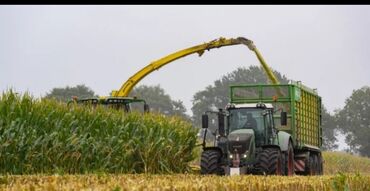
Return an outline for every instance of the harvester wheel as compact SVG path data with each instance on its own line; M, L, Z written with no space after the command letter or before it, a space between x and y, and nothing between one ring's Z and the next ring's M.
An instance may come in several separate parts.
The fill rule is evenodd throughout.
M220 152L216 150L205 150L207 151L203 151L201 157L201 165L200 163L201 169L201 174L212 174L223 175L224 173L223 167L222 169L220 165L220 160L221 156Z
M295 174L294 165L294 152L293 147L291 143L292 142L289 142L288 149L288 150L285 154L285 162L284 160L285 164L285 170L284 168L285 175L289 176L293 176Z
M258 167L263 174L268 175L282 175L283 173L283 166L282 155L280 149L276 148L266 148L259 154L258 159Z

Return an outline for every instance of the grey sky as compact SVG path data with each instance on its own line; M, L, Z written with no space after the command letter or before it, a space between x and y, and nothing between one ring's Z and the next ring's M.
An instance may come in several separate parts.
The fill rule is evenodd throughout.
M331 111L344 106L345 99L351 95L353 89L357 89L370 84L370 53L370 6L91 6L0 6L0 91L13 87L22 92L28 90L36 96L42 96L54 87L72 86L84 83L100 95L108 95L111 90L119 88L129 77L152 61L178 50L224 36L228 38L242 36L253 40L270 66L293 80L299 80L309 87L317 88L325 106ZM154 85L159 84L174 99L182 100L190 113L192 96L223 75L243 66L260 65L255 55L244 46L232 46L206 52L200 59L197 55L189 56L166 66L148 76L138 84Z

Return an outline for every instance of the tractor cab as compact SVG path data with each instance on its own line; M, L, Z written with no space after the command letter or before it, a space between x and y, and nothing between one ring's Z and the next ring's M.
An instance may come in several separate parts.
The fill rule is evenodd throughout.
M273 138L273 134L277 135L276 134L274 122L273 117L273 106L270 104L231 104L226 108L228 112L227 119L227 134L230 139L230 135L234 135L247 134L253 135L255 138L255 142L256 146L259 146L267 144L271 144L271 140L266 138L270 137Z

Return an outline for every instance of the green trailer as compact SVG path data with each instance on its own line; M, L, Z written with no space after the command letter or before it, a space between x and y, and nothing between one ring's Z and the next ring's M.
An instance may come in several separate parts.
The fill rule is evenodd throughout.
M218 112L207 111L202 117L202 127L208 129L208 114L215 113L218 115L219 124L215 144L209 148L204 145L201 161L201 174L256 174L261 173L266 174L289 175L297 174L308 175L319 175L323 174L323 161L321 152L322 140L321 115L321 98L316 91L305 86L298 82L292 82L288 84L282 84L272 85L268 84L258 85L235 85L230 87L230 103L226 106L225 110L220 109Z
M280 126L280 115L274 115L275 123L277 129L289 133L292 137L296 150L309 149L320 150L322 143L321 112L321 98L316 91L305 86L298 82L292 82L291 84L273 85L241 85L231 86L230 97L231 98L230 103L269 103L273 105L275 110L282 110L287 112L287 126Z

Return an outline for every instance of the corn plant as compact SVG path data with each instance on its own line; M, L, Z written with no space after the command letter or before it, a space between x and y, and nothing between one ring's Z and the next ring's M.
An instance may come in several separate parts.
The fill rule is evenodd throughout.
M17 95L11 90L3 93L0 99L0 173L5 174L56 173L77 173L100 172L125 173L160 173L183 172L189 170L188 163L193 160L193 150L195 146L197 130L188 123L177 117L168 117L157 114L124 113L116 110L99 107L94 108L75 105L67 105L54 100L42 99L35 99L30 94Z
M326 174L347 173L359 173L370 174L370 159L366 157L355 156L347 153L341 152L323 152L324 162L324 173Z

